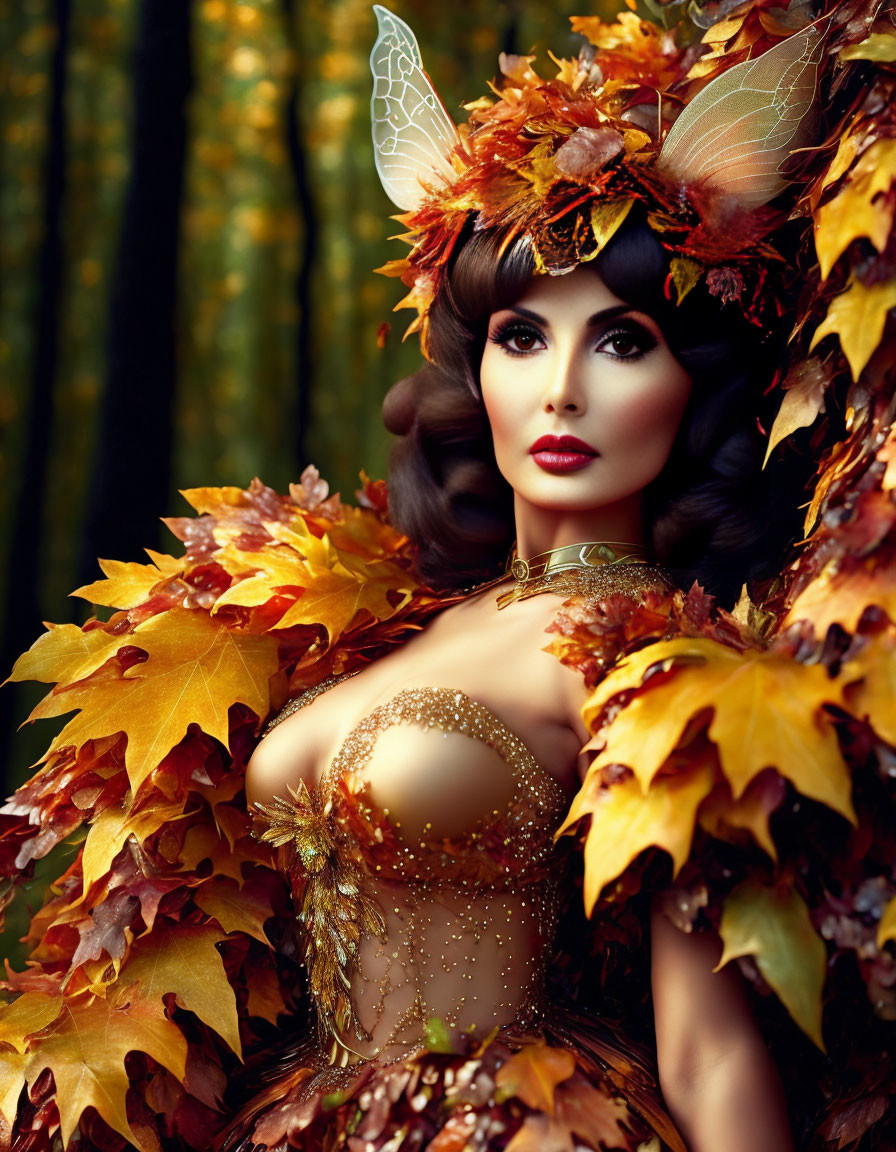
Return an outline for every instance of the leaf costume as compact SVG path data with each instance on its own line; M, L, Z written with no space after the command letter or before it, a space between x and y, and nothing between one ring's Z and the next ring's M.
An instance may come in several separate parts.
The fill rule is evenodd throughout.
M801 1148L866 1150L896 1146L892 1045L896 1003L896 780L893 359L896 55L891 6L857 0L827 5L822 39L792 59L818 61L827 135L792 161L802 247L789 270L766 241L779 218L763 208L720 233L716 194L692 188L676 200L637 157L657 151L635 128L648 91L679 95L795 34L778 9L761 1L695 10L706 27L703 55L630 15L611 26L585 17L578 26L600 49L606 120L551 134L557 92L580 93L587 69L561 61L558 80L545 85L525 60L507 60L491 141L518 141L528 123L527 152L495 154L528 187L516 202L522 230L536 221L543 269L564 252L584 261L609 239L624 212L615 195L663 196L652 217L674 253L669 291L683 295L702 277L714 294L738 297L758 321L774 301L766 276L801 276L801 304L769 450L809 426L819 469L801 547L761 602L722 613L697 589L569 601L552 627L551 650L592 689L584 713L595 758L564 819L536 782L481 832L487 845L474 859L467 844L427 844L452 879L500 888L502 867L525 884L556 886L563 905L539 921L547 943L533 987L543 1000L509 1024L459 1047L440 1019L417 1016L424 1044L396 1060L326 1068L306 1015L303 958L317 1015L343 1032L356 1026L350 983L361 941L383 934L383 903L369 900L368 870L410 868L387 820L338 772L326 797L300 791L271 808L259 840L245 804L241 774L269 714L388 653L448 604L418 581L411 544L387 522L385 486L367 482L358 509L329 496L312 470L284 497L262 486L189 491L197 517L168 521L187 549L181 558L150 554L150 564L104 564L105 578L79 593L114 613L83 626L50 627L12 673L55 685L32 718L72 714L35 775L0 812L0 858L7 902L35 862L55 852L57 876L30 923L28 968L8 973L0 1016L0 1145L20 1152L71 1149L277 1148L676 1149L683 1145L663 1109L641 1041L649 1032L643 941L644 898L661 890L667 915L685 931L711 926L752 983L785 1079ZM475 207L476 177L458 156L459 182L411 210L412 256L399 267L423 322L449 249ZM529 806L538 836L523 855L500 823ZM480 715L484 735L508 762L523 763L526 750Z

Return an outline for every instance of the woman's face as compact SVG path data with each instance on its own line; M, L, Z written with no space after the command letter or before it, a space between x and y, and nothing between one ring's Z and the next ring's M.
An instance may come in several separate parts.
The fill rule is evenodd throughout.
M690 379L669 348L655 320L618 299L592 269L584 265L561 277L534 276L516 303L491 315L480 375L483 399L491 427L498 467L520 501L547 512L583 514L634 500L640 508L640 493L657 477L668 459L690 391Z

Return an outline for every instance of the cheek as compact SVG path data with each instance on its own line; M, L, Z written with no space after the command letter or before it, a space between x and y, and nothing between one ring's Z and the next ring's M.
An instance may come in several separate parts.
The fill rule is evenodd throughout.
M686 378L672 380L665 388L633 389L619 396L618 400L606 414L607 424L611 426L618 439L639 454L667 456L675 439L690 392L690 384Z

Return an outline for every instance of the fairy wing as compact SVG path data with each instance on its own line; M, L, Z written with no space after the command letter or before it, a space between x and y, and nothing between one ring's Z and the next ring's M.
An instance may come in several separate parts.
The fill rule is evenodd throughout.
M377 170L386 193L396 206L405 212L415 209L426 195L426 185L440 177L450 183L456 178L450 157L459 140L458 132L423 68L417 40L407 24L381 5L374 5L378 23L378 35L370 56L374 84L371 102L372 132Z
M747 208L756 208L774 198L786 185L779 168L790 153L800 146L815 95L821 35L816 27L812 27L783 41L756 59L735 66L714 80L687 105L668 134L660 153L659 166L667 175L689 185L704 181L734 196Z

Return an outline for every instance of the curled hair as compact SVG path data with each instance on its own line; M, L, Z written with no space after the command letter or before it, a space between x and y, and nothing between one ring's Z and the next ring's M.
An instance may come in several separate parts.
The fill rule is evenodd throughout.
M774 530L769 513L773 501L764 498L768 478L760 470L763 443L757 427L762 395L780 352L776 333L758 333L734 304L723 304L703 287L694 288L678 306L667 298L668 257L641 214L635 212L591 265L614 295L657 321L672 352L691 378L691 394L668 462L644 494L646 529L655 556L683 587L695 580L727 602L735 597L744 580L765 575L763 569L783 547L790 525ZM490 315L520 297L535 268L525 237L507 245L500 231L471 232L460 246L444 288L430 311L431 364L394 386L384 401L385 426L399 437L390 457L390 508L396 524L418 544L422 575L436 588L457 588L500 572L514 538L512 491L498 471L477 379Z

